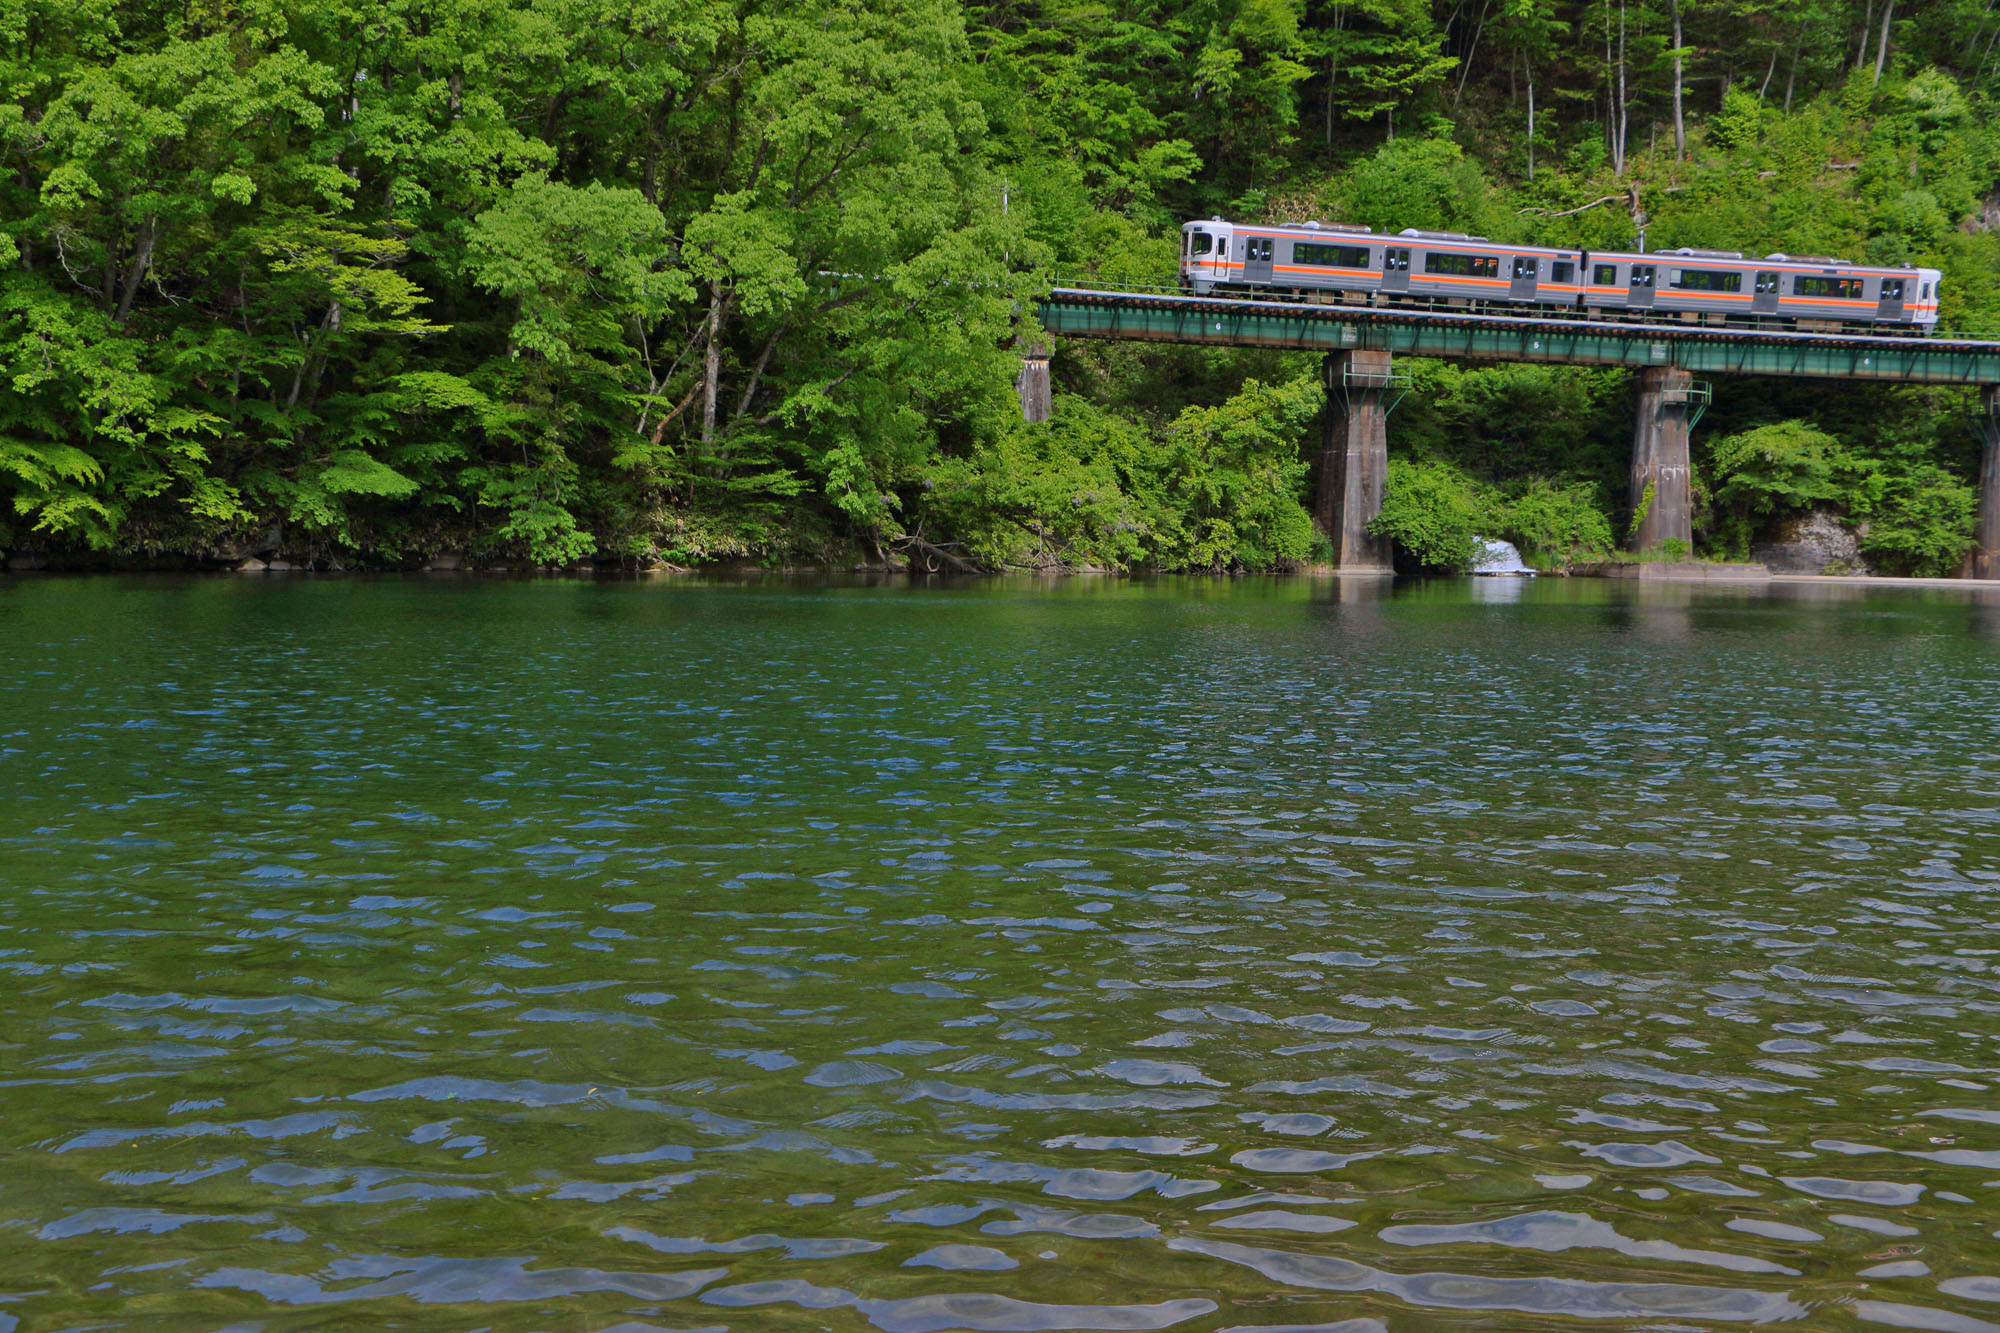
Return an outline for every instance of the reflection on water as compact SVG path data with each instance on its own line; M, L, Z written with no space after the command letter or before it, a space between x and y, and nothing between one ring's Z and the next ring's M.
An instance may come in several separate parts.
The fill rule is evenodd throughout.
M113 580L0 582L0 929L6 995L0 1328L348 1327L934 1330L1843 1327L2000 1329L2000 933L2000 646L1980 595L1666 588L1544 579L1492 584L1241 581L907 586Z

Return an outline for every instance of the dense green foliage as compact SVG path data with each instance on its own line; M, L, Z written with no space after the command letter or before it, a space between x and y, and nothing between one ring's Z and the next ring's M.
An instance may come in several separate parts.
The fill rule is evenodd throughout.
M1862 551L1893 572L1936 576L1953 573L1973 536L1976 499L1974 488L1931 461L1898 452L1870 459L1845 448L1837 438L1794 419L1719 438L1708 453L1713 476L1712 533L1720 551L1743 556L1752 537L1777 516L1827 506L1852 516L1860 525Z
M1901 13L1890 0L1804 0L1752 9L1705 0L1511 0L1501 7L1383 0L1142 0L1135 4L661 0L272 0L176 6L0 0L0 549L394 562L448 549L514 562L917 557L941 566L1271 567L1314 558L1303 504L1319 392L1306 357L1121 346L1059 349L1055 420L1023 427L1010 389L1027 308L1056 271L1169 281L1180 220L1201 213L1449 227L1547 242L1788 250L1937 264L1950 326L2000 335L2000 141L1990 128L2000 17L1967 0ZM1783 513L1822 504L1867 527L1871 552L1892 568L1949 571L1967 545L1972 467L1960 393L1730 382L1697 442L1714 498L1700 522L1715 551L1737 550ZM1621 532L1629 385L1613 371L1421 365L1391 438L1441 512L1422 518L1407 491L1384 520L1425 561L1444 563L1464 522L1562 564Z
M1597 488L1589 483L1558 484L1539 477L1504 487L1484 484L1448 462L1392 459L1382 513L1371 525L1371 531L1392 538L1411 564L1433 571L1461 571L1473 557L1479 536L1511 540L1529 563L1541 569L1560 569L1611 554L1612 535Z

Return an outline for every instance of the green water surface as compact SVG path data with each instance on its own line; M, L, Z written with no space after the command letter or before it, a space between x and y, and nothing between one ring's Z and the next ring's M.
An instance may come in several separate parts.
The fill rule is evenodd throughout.
M1587 581L864 584L311 579L0 578L0 1329L1340 1330L1421 1329L2000 1328L2000 601L1975 593L1642 589Z

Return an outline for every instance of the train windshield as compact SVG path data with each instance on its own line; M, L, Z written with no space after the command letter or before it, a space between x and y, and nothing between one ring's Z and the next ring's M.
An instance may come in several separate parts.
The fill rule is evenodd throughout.
M1208 233L1200 231L1193 231L1188 234L1188 254L1196 256L1210 254L1213 248L1213 239Z

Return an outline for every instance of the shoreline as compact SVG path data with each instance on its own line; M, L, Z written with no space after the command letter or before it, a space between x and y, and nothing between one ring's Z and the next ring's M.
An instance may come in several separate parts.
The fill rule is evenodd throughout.
M318 568L281 562L256 569L239 566L93 563L21 566L10 560L0 564L0 583L10 577L171 575L225 578L311 576L317 578L371 577L631 579L789 577L844 577L970 580L1024 577L1043 579L1100 578L1123 579L1170 577L1225 581L1249 578L1386 582L1410 578L1462 578L1495 583L1528 578L1732 587L1744 590L1777 586L2000 591L2000 579L1947 578L1879 575L1779 573L1745 565L1598 564L1565 571L1494 575L1402 575L1391 569L1318 565L1256 572L1158 571L1131 572L1096 567L959 572L927 571L897 564L871 565L797 564L766 566L741 563L643 568L508 565L478 566L456 562L397 568L375 566Z

